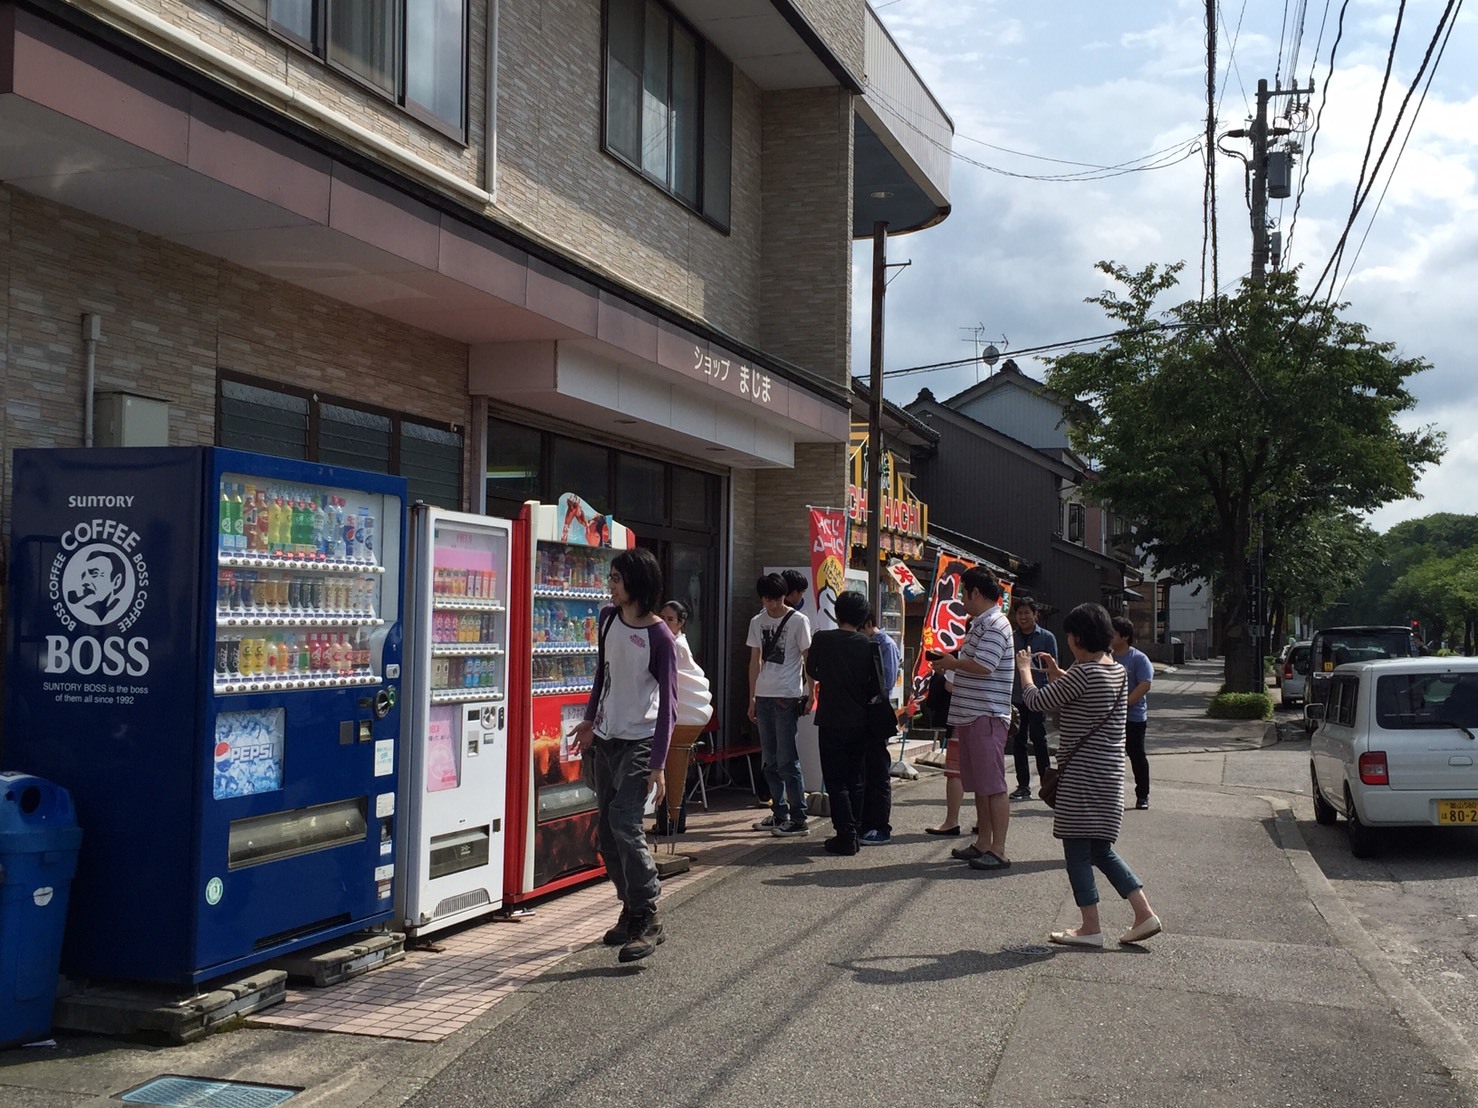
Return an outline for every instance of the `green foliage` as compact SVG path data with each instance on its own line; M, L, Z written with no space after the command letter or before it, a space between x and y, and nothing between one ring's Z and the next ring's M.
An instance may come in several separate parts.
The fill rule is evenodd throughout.
M1272 720L1274 711L1273 703L1270 697L1265 693L1231 692L1218 695L1208 702L1207 716L1216 719L1249 720Z
M1418 519L1403 521L1375 540L1358 581L1343 591L1342 598L1320 617L1319 622L1395 624L1414 618L1420 620L1430 640L1442 637L1449 627L1460 627L1470 614L1462 608L1460 586L1449 587L1449 578L1464 578L1463 557L1478 547L1478 516L1437 513Z
M1414 493L1417 476L1442 454L1442 435L1427 426L1405 431L1396 419L1416 404L1406 379L1428 367L1423 360L1398 357L1393 344L1371 341L1364 326L1339 318L1339 306L1303 303L1294 273L1272 273L1261 288L1245 281L1236 295L1155 311L1155 301L1175 287L1181 264L1136 271L1106 261L1098 267L1119 286L1088 299L1124 329L1115 340L1097 351L1071 353L1053 361L1046 383L1064 401L1073 449L1096 460L1099 478L1088 491L1136 524L1135 540L1163 571L1211 580L1225 637L1228 688L1249 689L1256 681L1252 641L1246 630L1245 570L1261 545L1270 584L1287 600L1314 607L1357 578L1372 537L1357 514Z

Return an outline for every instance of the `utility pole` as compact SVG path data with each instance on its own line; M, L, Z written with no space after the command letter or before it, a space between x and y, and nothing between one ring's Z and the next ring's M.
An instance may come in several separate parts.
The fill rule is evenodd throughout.
M883 444L882 421L883 399L884 307L887 278L886 245L888 222L875 221L873 236L873 264L869 396L869 414L867 484L867 545L869 606L876 615L881 609L881 550L882 460Z
M1256 114L1249 129L1228 131L1228 137L1250 138L1252 144L1250 213L1251 231L1251 278L1254 285L1264 285L1269 255L1267 204L1268 198L1269 138L1288 134L1288 128L1270 128L1268 120L1268 104L1273 97L1312 95L1314 86L1311 80L1307 89L1293 88L1269 90L1267 79L1260 79L1257 88Z

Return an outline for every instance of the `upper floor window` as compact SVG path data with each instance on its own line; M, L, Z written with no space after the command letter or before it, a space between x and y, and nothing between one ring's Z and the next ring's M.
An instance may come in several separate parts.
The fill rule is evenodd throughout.
M403 414L257 379L221 374L218 383L217 443L222 446L282 457L300 459L407 477L409 502L422 501L456 510L462 509L463 436L460 427L425 423Z
M732 64L656 0L607 0L605 14L604 148L711 221L727 229L730 217L732 122Z
M416 116L461 140L466 131L466 57L468 0L225 0L229 5L249 15L272 31L389 97Z
M1086 508L1082 503L1070 502L1067 506L1067 538L1069 542L1082 544L1085 540L1086 526Z

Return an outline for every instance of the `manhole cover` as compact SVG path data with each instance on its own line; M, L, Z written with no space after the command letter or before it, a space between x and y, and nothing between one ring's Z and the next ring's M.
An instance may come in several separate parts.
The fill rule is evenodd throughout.
M1039 944L1025 944L1005 948L1006 951L1023 957L1031 957L1047 955L1052 952L1050 947Z
M158 1108L272 1108L285 1102L301 1090L255 1084L175 1076L161 1076L121 1095L122 1102L154 1106Z

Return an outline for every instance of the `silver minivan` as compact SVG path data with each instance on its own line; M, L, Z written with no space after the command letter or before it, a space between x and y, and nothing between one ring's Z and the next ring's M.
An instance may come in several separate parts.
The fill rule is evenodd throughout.
M1308 705L1316 725L1311 741L1311 771L1316 821L1329 826L1341 815L1347 820L1351 850L1356 857L1369 857L1378 848L1378 828L1397 826L1478 827L1478 658L1420 657L1339 665L1330 676L1328 703Z
M1303 641L1292 644L1284 656L1281 667L1281 704L1286 707L1302 704L1306 697L1306 690L1311 664L1311 641Z

